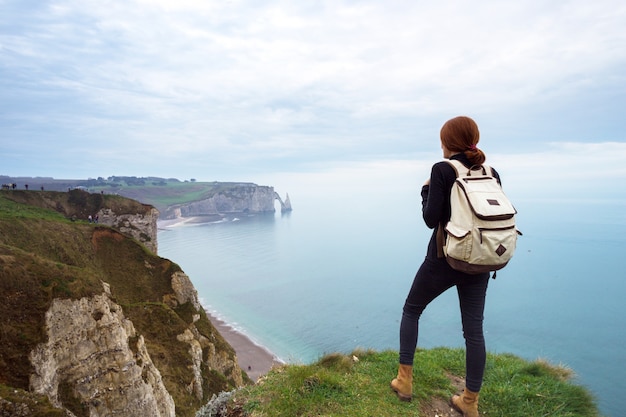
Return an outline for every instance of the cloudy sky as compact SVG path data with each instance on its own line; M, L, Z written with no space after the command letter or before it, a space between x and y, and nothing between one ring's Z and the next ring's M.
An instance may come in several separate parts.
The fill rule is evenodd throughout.
M0 0L0 175L75 178L126 175L262 182L273 174L334 173L346 168L369 171L440 158L438 132L445 120L463 113L476 119L481 129L481 145L492 162L513 173L559 159L565 168L593 161L595 175L626 178L626 113L626 3L621 0L565 1L521 0L515 2L443 0L435 2L408 0L284 0Z

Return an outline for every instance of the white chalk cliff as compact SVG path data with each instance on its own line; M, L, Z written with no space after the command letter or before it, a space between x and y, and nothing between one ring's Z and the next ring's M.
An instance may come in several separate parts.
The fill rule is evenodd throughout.
M29 356L35 370L31 377L31 391L48 396L53 404L62 407L64 402L74 398L89 410L88 416L124 415L129 416L148 415L158 417L175 416L175 407L173 399L164 386L159 370L154 366L141 335L137 335L132 322L125 318L121 307L112 301L108 293L78 300L67 300L55 299L46 315L47 342L39 345Z
M275 212L274 201L278 200L281 206L281 211L291 211L291 204L288 197L285 203L271 186L261 186L254 184L239 184L226 192L218 192L207 198L192 202L170 206L161 216L166 219L202 216L211 216L238 213L268 213Z

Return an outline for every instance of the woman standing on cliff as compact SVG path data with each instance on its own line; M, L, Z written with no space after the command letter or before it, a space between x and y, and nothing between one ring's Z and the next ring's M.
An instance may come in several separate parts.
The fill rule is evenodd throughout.
M412 401L412 368L418 337L419 319L426 306L438 296L451 287L456 286L462 318L463 332L466 345L466 386L462 394L453 396L451 400L453 406L463 413L464 417L478 417L478 398L482 383L486 357L486 351L483 330L483 316L489 273L471 275L452 269L443 256L437 256L442 251L436 234L444 232L438 225L445 225L451 217L450 198L451 188L456 179L456 172L449 163L442 161L433 165L430 177L422 187L422 213L426 225L434 230L428 246L426 258L417 272L404 305L400 329L399 369L397 377L391 381L391 387L402 401ZM476 146L479 140L479 130L475 122L469 117L460 116L447 121L440 130L441 144L444 158L458 160L468 168L483 164L486 158L483 152ZM499 179L498 175L494 170L494 175ZM439 241L444 241L440 235Z

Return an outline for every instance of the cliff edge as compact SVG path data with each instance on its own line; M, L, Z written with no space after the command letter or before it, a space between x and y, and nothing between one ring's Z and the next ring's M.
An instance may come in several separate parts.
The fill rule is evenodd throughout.
M116 195L109 195L101 193L90 193L80 189L74 189L67 192L43 191L26 191L20 190L4 192L3 196L8 199L17 203L53 210L73 221L81 220L113 227L125 234L139 241L154 253L158 251L157 238L157 221L159 217L159 211L149 204L143 204L134 200Z
M241 386L249 380L239 366L234 350L215 329L198 301L195 287L177 264L156 255L156 236L146 224L156 222L155 209L118 196L92 195L76 190L69 193L54 193L34 191L0 191L0 411L9 415L50 415L99 416L115 414L129 416L192 416L214 394ZM94 214L99 214L99 223L93 223ZM134 238L132 230L141 230ZM107 218L115 225L106 226ZM93 222L86 220L91 213Z

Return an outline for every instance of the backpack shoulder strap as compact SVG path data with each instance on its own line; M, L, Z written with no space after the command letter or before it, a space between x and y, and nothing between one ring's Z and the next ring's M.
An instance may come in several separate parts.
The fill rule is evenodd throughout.
M448 159L444 161L449 164L454 169L457 178L464 175L462 174L464 171L468 169L460 162L456 160Z

